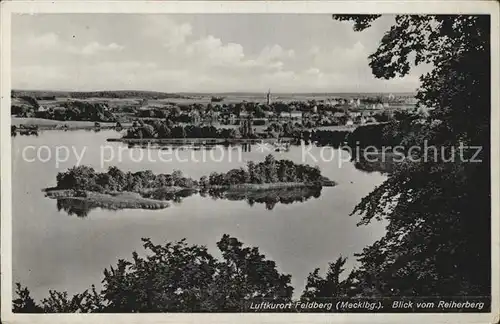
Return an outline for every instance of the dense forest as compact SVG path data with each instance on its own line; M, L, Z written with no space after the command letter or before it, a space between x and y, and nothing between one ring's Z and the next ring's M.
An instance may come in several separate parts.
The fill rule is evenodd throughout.
M100 103L95 103L80 101L71 101L69 102L62 103L60 107L46 110L44 111L39 111L35 112L35 117L49 119L64 121L68 121L72 120L79 121L88 121L111 122L115 122L116 120L115 116L110 111L106 104Z
M83 292L70 297L66 292L49 291L49 296L38 303L31 296L29 290L18 283L16 289L17 298L13 299L13 311L27 313L77 312L81 313L156 312L242 312L247 301L266 299L283 302L292 301L293 288L290 284L291 276L279 272L274 261L266 259L256 247L243 247L243 243L225 233L217 245L222 258L218 259L208 252L206 246L188 245L185 240L158 245L146 238L142 239L146 257L142 257L136 252L132 252L132 260L120 259L116 266L104 270L103 288L100 292L95 286ZM363 296L363 292L353 275L343 276L346 258L340 257L329 265L325 277L320 276L319 269L312 271L306 279L306 286L300 297L302 301L314 300L320 298L347 296L354 297Z
M306 164L297 164L288 160L276 160L273 155L268 155L263 162L257 163L250 161L247 162L247 168L232 169L226 173L222 173L212 172L209 177L203 177L199 180L201 185L214 186L224 186L248 183L249 184L259 184L284 182L307 183L313 184L317 182L320 186L325 179L321 174L319 167L312 167Z
M370 66L375 77L385 79L406 76L411 69L411 64L431 64L433 69L422 76L417 96L420 105L433 108L425 119L409 120L402 133L397 126L391 130L400 137L393 140L407 146L421 146L423 142L448 149L462 145L482 147L476 163L467 160L475 151L471 150L461 157L458 150L451 156L438 156L433 159L403 162L387 179L356 206L352 214L361 215L360 226L382 219L388 222L387 235L361 251L357 256L360 266L353 274L365 296L491 296L491 250L490 131L491 88L490 77L490 16L484 15L396 15L394 24L383 37L377 50L369 56ZM371 22L378 19L379 15L335 15L335 19L353 21L355 30L360 31L370 28Z
M229 139L242 138L249 139L266 138L289 137L299 137L303 128L298 123L288 122L279 123L275 122L269 124L263 131L259 132L253 131L252 126L248 126L244 123L238 128L227 128L211 126L195 125L191 124L185 125L176 125L179 120L174 122L171 117L161 120L141 120L134 122L123 137L126 139L157 139L180 138L208 138ZM257 126L255 123L253 126Z
M135 251L131 261L120 259L117 265L104 270L103 290L98 292L95 287L70 297L65 293L50 290L50 296L38 304L31 297L28 289L18 284L16 290L18 297L13 302L13 312L37 313L66 312L100 312L109 313L132 312L201 312L205 311L230 312L240 312L242 306L241 301L257 298L269 298L287 301L291 299L293 288L290 284L291 276L278 272L275 262L267 259L260 253L258 248L244 247L240 241L228 235L223 235L217 246L223 258L218 259L208 252L206 246L188 245L185 240L158 245L153 244L150 239L143 239L143 245L149 256L141 257Z
M198 185L195 180L183 176L181 171L176 170L171 174L160 174L156 175L149 170L134 172L124 172L116 167L110 167L107 172L98 173L91 167L82 165L73 167L64 172L59 172L57 176L57 185L56 189L65 189L85 191L106 192L119 192L123 191L136 192L142 192L145 190L169 186L176 186L184 188L193 188Z
M41 108L37 100L33 97L23 97L23 100L30 104L26 105L13 105L11 108L11 115L22 117L32 117L63 121L86 121L109 122L115 122L116 118L110 110L107 104L103 103L80 101L76 100L72 101L62 102L56 107L52 107L45 109L39 109Z
M209 176L204 176L197 180L184 176L181 171L177 170L170 174L155 174L151 171L124 172L114 166L109 168L107 172L97 173L92 167L84 166L75 166L64 172L59 172L57 176L57 185L54 189L66 189L84 191L107 192L120 192L125 191L143 193L166 187L176 187L189 189L228 186L244 184L300 183L322 186L328 180L322 176L318 167L312 167L306 164L296 164L288 160L276 160L272 155L268 155L263 162L257 163L248 161L246 168L232 169L225 173L212 172Z
M175 125L171 120L160 121L156 120L152 121L145 121L141 120L138 122L134 122L132 127L128 128L126 133L123 137L126 139L152 139L157 138L157 139L180 138L209 138L232 139L237 138L239 133L237 129L231 128L218 128L214 126L182 125Z

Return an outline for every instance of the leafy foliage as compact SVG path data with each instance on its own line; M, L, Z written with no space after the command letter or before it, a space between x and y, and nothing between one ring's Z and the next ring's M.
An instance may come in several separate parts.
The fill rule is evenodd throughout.
M243 168L233 169L225 173L214 172L208 177L204 176L199 181L184 176L181 171L176 170L171 174L155 174L150 170L134 172L124 172L114 166L110 167L107 172L98 173L91 167L83 165L73 167L64 172L59 172L57 176L57 189L67 189L85 191L110 192L120 192L125 191L143 193L150 190L173 186L183 188L192 189L200 187L217 186L225 186L241 184L257 184L285 182L315 183L324 180L318 167L312 167L306 164L296 164L288 160L276 160L273 155L268 155L262 163L247 162L247 171Z
M341 279L341 275L345 271L344 267L347 259L340 256L335 262L330 263L325 278L321 277L319 273L320 269L316 268L307 278L307 281L305 289L302 294L301 299L306 300L313 300L317 298L340 297L344 297L350 295L354 285L352 273L346 279Z
M247 169L233 169L225 173L212 172L208 179L208 185L213 186L223 186L248 183L251 184L258 184L284 182L291 182L310 183L319 182L324 179L321 175L319 167L312 167L306 164L296 164L288 160L275 160L274 156L268 155L263 162L255 163L252 161L247 162Z
M360 224L367 224L374 219L386 219L389 223L385 236L358 255L361 266L356 275L366 294L389 296L434 295L490 295L490 204L489 127L490 91L489 16L469 16L397 15L395 25L385 34L377 51L369 57L374 76L385 79L408 74L411 64L431 63L434 69L420 78L422 83L418 93L419 104L434 108L425 120L406 120L408 127L392 128L393 135L398 135L406 146L418 144L423 140L448 150L453 158L450 162L442 156L426 161L404 163L381 185L361 201L354 211L363 215ZM481 163L467 162L450 148L461 144L483 147L477 158ZM363 29L376 18L353 17L356 29ZM406 132L417 122L421 124L418 132ZM476 151L470 151L464 154L470 158Z
M361 31L365 29L370 27L372 22L381 17L381 15L347 15L343 14L345 15L332 15L333 19L341 21L353 21L354 23L353 29L356 31Z
M293 289L290 285L290 276L278 272L274 261L268 260L259 252L258 248L243 247L243 243L228 235L223 235L217 246L222 256L222 260L215 259L204 246L189 245L183 240L159 245L153 244L150 239L143 239L143 246L147 252L144 257L134 252L130 261L120 259L115 267L104 270L103 291L97 292L93 286L91 294L87 291L69 298L67 293L51 291L49 297L42 300L41 304L36 304L27 289L17 284L17 298L13 303L13 312L35 312L39 313L72 312L88 313L93 312L169 312L240 311L243 301L253 298L271 298L290 301Z
M192 188L197 186L197 182L190 178L184 177L181 171L176 170L171 174L160 174L156 175L149 170L134 172L124 172L113 166L109 168L107 172L100 173L96 172L92 167L82 165L70 168L65 172L58 173L57 178L57 189L67 189L87 191L108 192L106 191L117 192L125 191L142 193L145 190L158 188L175 186L185 188Z
M109 122L113 122L117 120L108 109L107 105L102 103L97 103L78 101L64 102L58 107L52 107L46 110L39 110L34 112L34 116L38 118L50 119L64 121L86 121Z
M150 124L142 120L138 123L137 123L127 130L124 138L169 138L237 138L238 134L237 130L232 128L217 128L213 126L209 126L187 125L183 126L179 125L175 126L167 120L162 122L158 121L153 122Z

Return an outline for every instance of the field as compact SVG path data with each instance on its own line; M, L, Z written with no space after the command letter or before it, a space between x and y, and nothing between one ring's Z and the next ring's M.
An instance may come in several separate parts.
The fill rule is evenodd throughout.
M30 125L37 126L41 129L95 129L94 121L59 121L54 119L107 120L117 120L125 127L130 126L134 120L141 119L161 118L162 114L168 114L167 111L178 105L209 104L213 96L223 98L221 102L211 104L217 105L232 104L246 102L266 103L266 93L221 93L213 94L191 93L171 94L150 92L130 91L92 92L88 93L16 91L17 97L12 97L12 105L16 107L16 115L25 117L12 117L12 125L18 126L23 125ZM383 94L365 94L361 93L343 94L338 93L308 94L281 94L277 93L271 95L272 101L288 103L293 101L306 102L311 100L322 101L327 101L334 98L351 98L373 96ZM98 111L99 119L94 112L85 112L85 116L75 116L68 118L59 110L54 108L67 106L67 101L82 101L92 104L106 104L93 109ZM352 131L356 126L323 126L316 129L323 130ZM45 114L26 113L26 109L33 109L33 100L40 106L39 111L48 111L51 113ZM379 112L397 108L405 109L413 105L400 103L398 105L385 108ZM253 125L255 132L263 133L268 125ZM216 128L238 128L240 125L221 125L215 123ZM100 126L104 128L115 127L113 122L101 122ZM140 108L145 108L146 114L138 114ZM404 99L409 94L400 94ZM51 119L34 118L34 116L42 117ZM115 116L111 119L106 115ZM165 110L159 114L158 110ZM27 98L20 95L31 97Z
M55 104L69 100L82 100L99 102L120 103L127 104L140 103L143 99L147 99L151 103L165 104L168 103L210 103L212 97L220 97L224 99L218 104L237 103L245 101L262 103L266 102L267 90L260 93L232 92L230 93L168 93L145 91L111 91L77 92L46 91L12 90L16 96L30 96L37 97L49 104ZM387 93L333 93L271 93L271 100L284 102L317 100L318 101L336 98L358 98L368 97L387 96ZM415 93L397 93L396 95L402 97L414 97Z
M26 118L12 117L11 120L12 125L18 126L37 126L41 129L53 129L67 127L67 129L74 129L72 130L81 129L95 129L95 123L91 121L61 121L45 119L37 118ZM100 124L102 128L115 127L115 123L111 123L101 122ZM127 126L126 124L122 126Z

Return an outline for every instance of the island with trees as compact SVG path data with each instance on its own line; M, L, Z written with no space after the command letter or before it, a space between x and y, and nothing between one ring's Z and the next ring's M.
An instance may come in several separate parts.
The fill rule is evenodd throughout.
M319 167L314 167L304 164L297 164L288 160L276 160L273 155L268 155L263 162L257 163L249 161L245 168L232 169L225 173L212 172L209 176L203 176L198 180L183 175L181 171L176 170L170 174L155 174L150 170L134 172L125 172L114 166L109 168L107 172L97 172L90 166L76 166L64 172L57 173L57 186L45 189L46 196L58 200L58 209L69 209L79 205L84 209L90 209L96 207L111 209L123 209L127 208L144 209L162 209L169 206L168 201L175 201L195 193L233 200L246 200L251 204L258 202L265 203L269 210L278 202L289 203L319 196L322 186L336 186L335 182L321 175Z
M259 132L252 126L252 122L249 120L244 121L239 127L218 127L211 125L181 124L174 121L170 116L164 119L144 120L134 121L121 138L111 138L107 141L114 142L123 142L129 144L156 143L163 144L173 144L184 141L217 144L226 144L251 143L257 141L261 141L272 142L278 139L290 141L294 138L299 138L303 128L298 123L286 122L275 122L271 123L266 127L261 127Z

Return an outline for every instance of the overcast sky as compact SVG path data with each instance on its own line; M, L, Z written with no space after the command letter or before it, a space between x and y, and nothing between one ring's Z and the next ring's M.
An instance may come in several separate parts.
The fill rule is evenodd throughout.
M133 89L172 92L230 92L235 91L266 92L269 87L274 92L413 92L418 87L421 68L402 79L378 80L372 76L367 57L376 49L383 34L393 22L393 16L385 16L364 32L353 32L351 23L333 21L330 14L321 15L307 14L298 15L256 14L155 15L109 14L47 14L43 15L18 15L12 17L12 88L18 89L72 90L76 91Z

